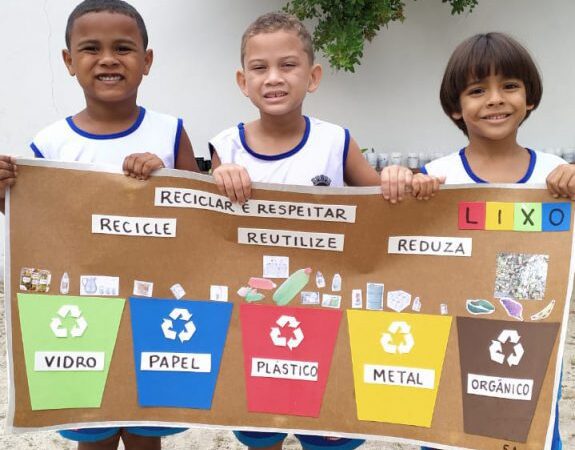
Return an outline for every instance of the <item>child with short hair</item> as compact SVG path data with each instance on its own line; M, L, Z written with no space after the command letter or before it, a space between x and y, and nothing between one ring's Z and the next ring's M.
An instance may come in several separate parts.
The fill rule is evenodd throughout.
M317 89L321 80L322 70L320 64L315 64L311 36L298 19L283 13L271 13L261 16L247 28L242 38L241 53L242 69L237 71L236 78L241 90L259 110L260 119L225 130L210 141L214 177L220 192L234 201L245 202L251 195L251 181L299 185L341 187L345 183L356 186L381 184L379 176L367 163L348 130L336 125L302 115L302 105L306 94ZM296 435L305 450L325 448L352 450L361 445L363 440ZM251 448L281 449L286 433L234 432L240 441ZM403 177L403 182L411 186L416 198L430 198L438 188L440 182L438 178L420 174L412 177L411 173Z
M311 36L302 23L295 17L280 13L270 13L261 16L248 27L242 36L241 53L242 69L237 71L236 80L241 90L259 110L260 118L247 124L241 123L220 133L209 142L214 177L220 191L234 201L245 202L251 194L251 181L289 184L342 187L344 183L354 186L380 185L380 177L369 165L348 130L324 121L302 115L302 105L306 94L317 90L322 76L322 66L315 64ZM418 175L413 178L410 173L401 178L401 183L412 186L414 197L425 199L431 197L438 188L440 179Z
M444 73L440 91L440 99L444 111L469 139L469 144L460 151L430 162L422 168L422 172L436 176L446 176L446 184L489 183L546 183L551 194L555 197L575 198L575 166L570 165L558 156L525 148L517 143L517 133L520 126L539 105L542 94L542 84L538 70L528 51L514 39L502 33L491 32L472 36L460 44L452 54ZM558 408L557 404L552 450L560 450L562 446L558 428ZM392 166L383 171L382 178L392 179L405 169Z
M75 115L54 123L38 133L31 146L36 157L64 161L74 161L122 166L126 175L146 180L154 170L164 167L198 171L191 144L180 119L145 109L137 105L137 92L143 77L148 74L153 60L152 50L147 48L148 38L144 21L136 9L122 0L85 0L76 6L68 18L66 30L66 47L63 51L63 60L71 76L75 76L84 92L87 107ZM161 437L183 431L183 429L160 427L128 427L124 428L97 428L61 431L65 438L78 441L78 450L117 449L121 438L127 450L156 450L161 448ZM17 177L17 168L13 158L4 155L0 159L0 195L3 202L6 186L14 184Z

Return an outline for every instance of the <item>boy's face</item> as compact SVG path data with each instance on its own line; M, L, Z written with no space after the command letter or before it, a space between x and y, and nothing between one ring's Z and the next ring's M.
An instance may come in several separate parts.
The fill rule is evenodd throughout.
M502 140L510 136L515 136L517 131L528 111L533 109L534 105L527 105L525 85L520 79L508 78L492 73L487 77L481 80L471 80L466 88L460 95L461 112L451 114L455 120L464 119L470 141L473 139Z
M143 40L134 18L119 13L101 12L92 12L79 17L74 23L70 38L70 49L63 50L63 58L70 74L76 76L85 94L87 101L109 102L136 101L137 91L143 76L148 74L153 60L153 54L151 50L145 50L143 46Z
M307 92L312 92L316 90L320 82L322 71L319 65L312 65L300 39L295 32L279 30L274 32L258 34L248 39L245 47L244 68L237 73L237 82L242 91L260 111L262 115L280 116L294 112L300 114L303 100Z

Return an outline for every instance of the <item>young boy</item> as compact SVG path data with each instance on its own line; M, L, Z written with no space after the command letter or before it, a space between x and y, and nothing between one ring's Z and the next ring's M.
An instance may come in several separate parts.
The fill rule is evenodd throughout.
M455 49L449 61L441 84L440 99L444 112L469 137L469 144L460 151L427 163L421 172L437 176L446 176L446 184L476 183L546 183L551 194L555 197L575 198L575 167L554 155L539 152L523 147L517 143L517 133L520 126L539 104L542 96L542 84L537 68L527 50L511 37L501 33L477 34L462 43ZM405 169L392 166L383 171L382 179L392 181ZM562 446L558 428L558 417L556 413L552 450L560 450Z
M138 88L144 75L148 75L153 59L152 50L147 49L148 39L146 28L141 16L132 6L121 0L85 0L77 6L69 16L65 35L67 48L63 52L63 58L70 75L75 76L84 92L86 108L73 116L55 123L38 133L31 145L36 157L65 161L91 162L122 166L125 174L140 179L146 179L154 170L165 167L198 171L191 144L180 119L151 111L137 105ZM78 450L101 449L117 449L121 438L127 450L155 450L161 448L160 437L176 433L184 430L159 427L129 427L70 430L61 432L62 436L79 442ZM17 169L12 158L3 155L0 159L0 183L2 202L6 186L16 182Z
M305 95L318 89L323 70L319 64L315 64L311 36L300 21L285 14L271 13L262 16L249 26L242 37L241 52L242 69L237 72L236 79L241 90L259 110L260 119L225 130L210 141L214 177L221 192L234 201L244 202L250 197L251 181L304 185L329 186L339 187L345 184L356 186L379 185L379 176L364 159L355 140L351 138L348 130L335 125L302 115L302 106ZM401 181L413 187L413 196L427 200L439 186L439 179L421 176L412 177L410 172Z
M250 197L251 181L300 185L341 187L345 183L356 186L380 184L379 175L368 165L348 130L335 125L302 115L302 104L306 94L318 88L322 74L321 65L315 64L311 37L301 22L294 17L279 13L269 13L260 17L248 27L242 38L241 53L242 69L237 72L237 82L241 90L259 110L260 119L225 130L210 141L214 177L221 192L233 201L244 202ZM238 439L251 448L280 449L286 436L282 433L235 432ZM315 436L297 436L305 450L325 448L351 450L361 445L363 440L330 438ZM429 198L438 188L440 179L423 175L412 177L410 172L402 180L413 187L413 195L419 198Z

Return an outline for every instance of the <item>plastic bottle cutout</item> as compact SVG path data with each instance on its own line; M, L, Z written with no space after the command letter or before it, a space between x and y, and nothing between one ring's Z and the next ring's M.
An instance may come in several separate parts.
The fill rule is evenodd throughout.
M324 288L325 286L325 280L323 275L322 272L318 271L316 273L315 281L316 279L316 284L317 288Z
M246 286L242 287L241 286L237 292L237 293L240 297L245 298L250 291L252 290L250 287Z
M67 272L65 272L62 276L60 284L60 293L64 295L68 294L69 292L69 276Z
M252 289L246 294L245 299L246 301L252 303L250 302L255 302L263 300L265 296L254 289Z
M275 283L269 279L263 278L251 277L249 280L248 284L251 288L269 290L274 289L277 287Z
M331 289L333 292L337 292L341 291L342 280L340 275L339 273L335 273L332 280L332 285Z
M307 268L303 269L300 269L292 274L289 278L284 281L275 292L273 296L274 302L280 306L286 305L306 286L309 281L312 270L311 268Z

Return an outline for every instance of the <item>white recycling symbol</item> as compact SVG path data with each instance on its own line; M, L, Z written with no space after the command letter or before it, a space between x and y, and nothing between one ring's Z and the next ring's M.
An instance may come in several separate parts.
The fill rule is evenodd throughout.
M170 319L164 318L161 327L165 338L172 340L175 340L177 336L182 343L190 340L196 331L195 325L191 319L192 315L186 308L174 308L169 315ZM178 320L178 319L185 322L183 329L178 334L173 328L173 320Z
M300 322L298 322L296 318L292 316L283 315L276 320L277 327L271 327L270 336L274 345L280 347L287 347L291 350L298 347L302 342L304 338L303 331L299 328ZM286 327L286 325L293 330L292 333L293 336L288 340L286 337L282 336L282 329Z
M401 354L406 354L410 352L415 343L414 339L411 333L411 329L410 325L403 321L394 321L389 326L386 332L381 336L380 342L385 352L392 354L400 353ZM394 336L399 333L403 335L403 341L399 344L394 344Z
M503 364L506 360L508 365L511 367L519 364L524 354L524 349L521 343L519 342L521 338L516 330L508 329L503 329L496 340L492 340L489 349L490 355L490 359L496 363ZM503 351L502 345L508 342L514 343L513 353L506 358L506 356Z
M79 306L75 305L62 305L58 311L56 317L52 318L50 325L50 327L55 336L59 338L76 337L81 337L84 333L88 325L87 321L83 317ZM69 333L62 323L62 319L64 319L69 316L75 319L75 323Z

